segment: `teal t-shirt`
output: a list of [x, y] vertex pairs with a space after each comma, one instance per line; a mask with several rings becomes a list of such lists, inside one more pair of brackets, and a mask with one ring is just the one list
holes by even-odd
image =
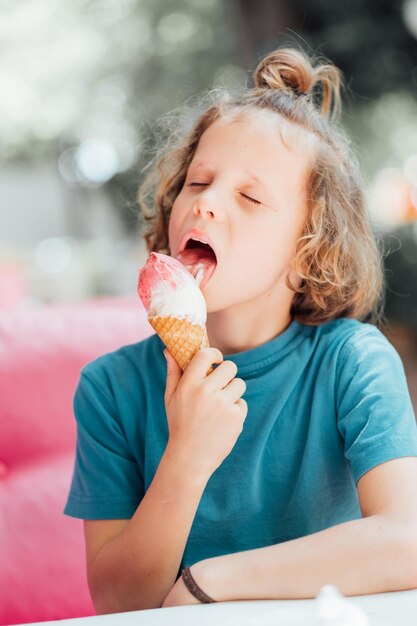
[[[361, 516], [356, 487], [361, 476], [376, 465], [398, 457], [417, 456], [417, 429], [402, 362], [394, 347], [375, 326], [352, 319], [342, 318], [317, 326], [304, 325], [294, 320], [280, 335], [255, 348], [225, 357], [237, 363], [238, 375], [246, 382], [245, 399], [249, 407], [243, 430], [231, 452], [210, 478], [200, 501], [187, 542], [180, 569], [207, 558], [266, 546], [300, 537]], [[152, 481], [168, 441], [168, 427], [164, 404], [166, 362], [163, 353], [164, 346], [156, 334], [148, 338], [100, 357], [83, 368], [74, 399], [77, 434], [76, 458], [71, 488], [64, 513], [83, 519], [130, 519]]]

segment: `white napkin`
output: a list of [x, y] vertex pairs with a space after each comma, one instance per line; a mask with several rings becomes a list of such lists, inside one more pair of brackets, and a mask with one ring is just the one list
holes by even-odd
[[369, 621], [365, 613], [356, 605], [344, 597], [337, 588], [331, 585], [327, 585], [322, 588], [317, 596], [315, 604], [315, 617], [314, 626], [369, 626]]

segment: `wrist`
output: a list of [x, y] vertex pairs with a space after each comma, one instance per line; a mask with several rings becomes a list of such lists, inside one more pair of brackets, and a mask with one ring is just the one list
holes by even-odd
[[184, 456], [179, 449], [172, 444], [168, 443], [163, 456], [163, 463], [168, 466], [171, 473], [177, 477], [177, 479], [186, 485], [199, 490], [204, 490], [210, 477], [210, 474], [201, 470], [196, 470], [189, 461]]
[[191, 573], [195, 581], [204, 592], [216, 602], [226, 601], [225, 593], [226, 589], [222, 589], [221, 582], [219, 578], [219, 570], [216, 566], [216, 557], [200, 561], [190, 566]]
[[182, 572], [182, 581], [185, 585], [189, 592], [197, 599], [199, 603], [203, 604], [217, 602], [203, 590], [197, 582], [194, 577], [194, 572], [191, 571], [191, 566], [187, 566]]

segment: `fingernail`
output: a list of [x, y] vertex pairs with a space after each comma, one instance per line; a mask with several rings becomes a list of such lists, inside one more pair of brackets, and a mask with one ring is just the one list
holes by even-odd
[[163, 353], [166, 360], [168, 361], [168, 356], [167, 358], [166, 350], [164, 350]]

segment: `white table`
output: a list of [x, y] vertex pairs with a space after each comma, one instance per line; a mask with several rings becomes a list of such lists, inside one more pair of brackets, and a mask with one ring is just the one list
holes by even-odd
[[[43, 622], [45, 626], [59, 625], [68, 626], [205, 626], [314, 626], [316, 605], [314, 600], [280, 600], [276, 601], [249, 601], [227, 602], [186, 606], [130, 612], [75, 619]], [[370, 626], [417, 626], [417, 588], [416, 590], [351, 597], [349, 601], [359, 606], [368, 617]]]

